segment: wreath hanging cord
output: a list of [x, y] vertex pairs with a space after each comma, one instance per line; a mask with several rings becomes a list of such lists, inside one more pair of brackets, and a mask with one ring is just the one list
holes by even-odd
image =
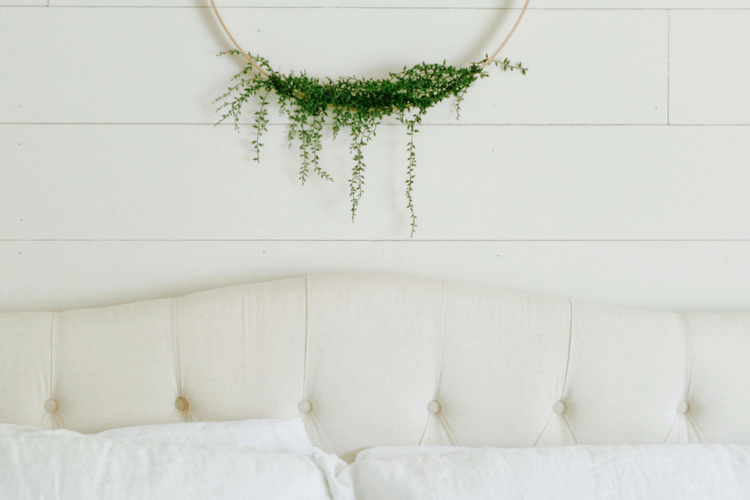
[[271, 92], [278, 97], [281, 113], [287, 115], [291, 121], [287, 138], [290, 148], [297, 139], [302, 161], [299, 177], [304, 185], [311, 170], [324, 180], [334, 180], [321, 168], [318, 154], [322, 148], [322, 132], [325, 118], [330, 114], [333, 120], [333, 138], [343, 129], [349, 129], [351, 140], [349, 148], [355, 164], [349, 181], [352, 218], [353, 221], [363, 192], [365, 167], [363, 149], [375, 135], [377, 126], [384, 116], [393, 116], [406, 127], [409, 141], [407, 147], [407, 207], [410, 212], [412, 238], [417, 226], [412, 196], [416, 165], [415, 134], [424, 114], [427, 110], [450, 96], [456, 98], [457, 119], [460, 115], [460, 105], [466, 91], [477, 79], [489, 76], [482, 71], [492, 62], [504, 71], [517, 69], [524, 75], [527, 70], [520, 62], [514, 66], [507, 58], [501, 61], [495, 59], [511, 38], [526, 12], [530, 0], [526, 0], [518, 18], [508, 35], [494, 53], [481, 61], [462, 68], [441, 64], [419, 64], [383, 79], [357, 79], [349, 76], [323, 82], [304, 73], [284, 75], [273, 70], [268, 61], [260, 56], [253, 56], [244, 51], [229, 31], [220, 14], [214, 0], [209, 1], [221, 26], [236, 48], [227, 53], [241, 55], [247, 62], [246, 68], [234, 78], [240, 81], [214, 102], [232, 97], [233, 101], [224, 102], [217, 110], [225, 110], [219, 123], [231, 117], [237, 131], [243, 106], [252, 97], [257, 97], [260, 103], [253, 126], [257, 135], [252, 143], [255, 150], [255, 160], [259, 162], [262, 134], [267, 131], [267, 99]]

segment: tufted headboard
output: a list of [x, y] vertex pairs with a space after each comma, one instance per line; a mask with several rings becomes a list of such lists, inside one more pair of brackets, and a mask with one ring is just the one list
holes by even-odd
[[87, 433], [123, 426], [191, 420], [233, 420], [249, 418], [294, 418], [302, 412], [313, 441], [350, 461], [358, 450], [377, 445], [454, 444], [469, 446], [523, 447], [568, 444], [699, 442], [750, 444], [750, 314], [680, 314], [631, 310], [430, 279], [395, 275], [320, 275], [213, 290], [182, 297], [68, 312], [0, 313], [0, 422], [48, 428], [61, 427]]

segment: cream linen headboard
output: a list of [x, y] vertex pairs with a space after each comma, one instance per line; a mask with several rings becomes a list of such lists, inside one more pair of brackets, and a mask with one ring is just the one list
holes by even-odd
[[565, 299], [541, 297], [439, 280], [383, 275], [318, 275], [302, 278], [231, 287], [181, 297], [102, 308], [54, 312], [0, 313], [0, 422], [48, 428], [60, 427], [88, 433], [115, 427], [192, 420], [233, 420], [249, 418], [292, 418], [304, 413], [309, 432], [321, 448], [332, 448], [348, 461], [362, 448], [380, 445], [451, 444], [470, 446], [523, 447], [568, 444], [703, 442], [750, 444], [750, 314], [680, 314], [627, 310]]

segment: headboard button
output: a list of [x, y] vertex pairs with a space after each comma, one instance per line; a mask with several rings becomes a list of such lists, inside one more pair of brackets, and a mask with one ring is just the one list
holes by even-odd
[[300, 413], [305, 414], [309, 414], [312, 410], [312, 406], [311, 402], [307, 400], [302, 400], [298, 405], [298, 409]]
[[435, 400], [434, 400], [429, 403], [428, 402], [427, 408], [428, 412], [434, 415], [437, 415], [441, 410], [441, 406], [439, 402]]
[[54, 413], [58, 411], [59, 407], [57, 401], [53, 399], [48, 399], [44, 404], [44, 408], [46, 412], [50, 413]]
[[689, 408], [689, 404], [685, 401], [680, 401], [682, 402], [679, 402], [676, 408], [676, 411], [681, 414], [684, 414], [688, 412]]
[[561, 415], [565, 413], [567, 409], [565, 402], [561, 401], [557, 401], [553, 406], [553, 410], [556, 414]]
[[175, 401], [175, 407], [180, 411], [184, 413], [188, 412], [190, 407], [189, 403], [187, 399], [181, 396], [182, 397], [178, 397]]

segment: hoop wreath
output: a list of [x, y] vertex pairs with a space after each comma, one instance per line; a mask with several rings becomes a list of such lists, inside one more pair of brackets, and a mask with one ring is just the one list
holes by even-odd
[[528, 70], [520, 64], [512, 64], [507, 58], [501, 61], [496, 59], [519, 25], [531, 0], [526, 0], [518, 18], [510, 32], [493, 54], [478, 62], [459, 68], [442, 63], [434, 64], [421, 63], [381, 79], [343, 77], [321, 81], [301, 73], [282, 74], [273, 70], [268, 61], [262, 57], [245, 52], [227, 28], [214, 1], [210, 0], [212, 8], [222, 28], [237, 50], [225, 52], [245, 58], [246, 66], [234, 79], [239, 81], [214, 102], [224, 101], [217, 110], [224, 113], [219, 123], [231, 117], [237, 130], [244, 105], [254, 99], [258, 104], [253, 126], [256, 136], [252, 143], [255, 151], [255, 160], [260, 161], [261, 138], [268, 126], [267, 107], [269, 94], [274, 94], [278, 100], [281, 114], [288, 116], [291, 122], [288, 133], [289, 147], [297, 141], [300, 152], [301, 162], [299, 177], [304, 185], [311, 171], [324, 180], [333, 180], [320, 165], [319, 153], [322, 148], [323, 127], [326, 123], [332, 124], [334, 140], [342, 130], [348, 130], [350, 137], [349, 147], [354, 164], [349, 182], [352, 219], [353, 221], [364, 189], [365, 167], [363, 149], [370, 141], [383, 117], [393, 116], [406, 127], [409, 142], [407, 148], [407, 208], [410, 213], [412, 238], [417, 226], [412, 194], [416, 167], [415, 134], [425, 112], [448, 97], [456, 98], [457, 118], [460, 117], [460, 105], [466, 91], [477, 79], [490, 76], [483, 70], [492, 63], [504, 70], [519, 70], [523, 75]]

